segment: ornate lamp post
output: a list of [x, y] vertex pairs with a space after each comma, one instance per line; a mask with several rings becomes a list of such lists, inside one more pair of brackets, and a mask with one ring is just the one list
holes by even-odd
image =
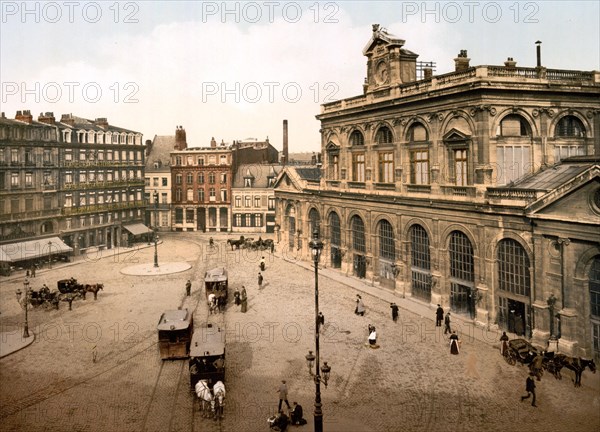
[[320, 370], [322, 375], [319, 374], [320, 351], [319, 344], [319, 328], [320, 324], [319, 319], [318, 294], [318, 265], [321, 253], [324, 247], [323, 243], [319, 238], [318, 231], [313, 231], [313, 239], [308, 243], [312, 254], [315, 271], [315, 355], [310, 351], [306, 358], [310, 372], [312, 373], [312, 364], [316, 361], [315, 374], [314, 379], [316, 387], [315, 398], [314, 423], [314, 432], [323, 432], [323, 417], [321, 400], [320, 385], [322, 380], [326, 387], [331, 369], [325, 361], [323, 366]]
[[[23, 282], [25, 294], [24, 305], [25, 303], [25, 320], [23, 334], [23, 338], [26, 338], [25, 339], [30, 337], [29, 333], [28, 324], [28, 304], [30, 292], [29, 291], [29, 284], [30, 286], [28, 279], [24, 279], [26, 280]], [[17, 300], [20, 301], [22, 293], [18, 289], [16, 292]]]
[[155, 212], [154, 219], [154, 267], [157, 268], [159, 267], [158, 260], [157, 245], [159, 237], [157, 233], [158, 227], [158, 198], [159, 196], [157, 191], [155, 190], [153, 194], [154, 202], [154, 214]]
[[52, 253], [51, 255], [52, 242], [50, 241], [48, 242], [49, 252], [49, 268], [52, 268]]

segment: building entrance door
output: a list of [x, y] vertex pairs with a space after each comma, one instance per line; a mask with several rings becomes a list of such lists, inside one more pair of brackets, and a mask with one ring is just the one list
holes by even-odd
[[360, 278], [365, 278], [366, 276], [366, 258], [364, 255], [358, 254], [354, 254], [354, 275]]

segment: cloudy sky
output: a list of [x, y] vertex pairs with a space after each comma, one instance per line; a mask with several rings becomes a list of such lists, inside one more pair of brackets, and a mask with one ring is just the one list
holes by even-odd
[[174, 135], [177, 124], [185, 126], [189, 146], [208, 146], [213, 135], [218, 142], [249, 138], [268, 139], [281, 151], [283, 118], [289, 121], [290, 151], [314, 151], [320, 149], [319, 122], [315, 119], [322, 103], [361, 94], [367, 64], [362, 52], [372, 33], [371, 25], [378, 22], [391, 33], [407, 41], [404, 47], [420, 55], [418, 60], [437, 62], [436, 75], [453, 71], [453, 57], [466, 48], [472, 65], [503, 64], [507, 57], [514, 57], [518, 66], [535, 67], [535, 41], [542, 40], [542, 64], [552, 69], [600, 70], [600, 10], [598, 1], [564, 2], [540, 1], [458, 1], [454, 2], [364, 1], [317, 2], [311, 1], [220, 2], [202, 1], [174, 2], [147, 1], [115, 2], [39, 2], [1, 1], [0, 52], [1, 110], [13, 119], [17, 110], [30, 109], [36, 118], [40, 112], [69, 113], [87, 118], [107, 117], [111, 124], [142, 132], [146, 140], [158, 135]]

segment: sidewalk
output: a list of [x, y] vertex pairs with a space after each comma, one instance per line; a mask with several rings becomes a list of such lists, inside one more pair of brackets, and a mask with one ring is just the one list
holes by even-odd
[[[319, 267], [319, 276], [327, 278], [343, 284], [365, 294], [367, 294], [388, 303], [394, 302], [402, 309], [418, 315], [423, 318], [435, 320], [435, 307], [412, 298], [408, 297], [404, 298], [394, 291], [371, 284], [367, 279], [359, 279], [353, 276], [347, 276], [339, 271], [328, 268], [323, 268]], [[457, 331], [461, 339], [475, 339], [493, 346], [499, 347], [499, 339], [502, 332], [496, 329], [492, 330], [478, 324], [471, 320], [456, 314], [451, 314], [451, 325], [452, 329]], [[293, 263], [310, 271], [314, 272], [314, 267], [312, 262], [300, 261], [287, 258], [283, 256], [279, 252], [275, 252], [275, 256], [288, 262]], [[512, 339], [520, 337], [513, 335], [508, 335]]]
[[22, 334], [21, 327], [17, 327], [15, 331], [9, 332], [0, 332], [0, 358], [4, 357], [28, 346], [34, 342], [35, 338], [33, 331], [30, 331], [30, 335], [28, 338], [24, 338]]

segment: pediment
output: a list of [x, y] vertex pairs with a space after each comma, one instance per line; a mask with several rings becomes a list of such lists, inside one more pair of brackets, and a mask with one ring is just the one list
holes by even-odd
[[339, 146], [334, 143], [330, 141], [325, 147], [327, 152], [333, 152], [338, 151], [340, 150], [340, 146]]
[[554, 190], [548, 193], [529, 206], [529, 216], [542, 219], [586, 223], [590, 223], [600, 225], [600, 174], [596, 173], [596, 175], [584, 181], [576, 182], [572, 185], [565, 185]]
[[277, 178], [275, 182], [274, 189], [282, 191], [296, 191], [300, 192], [304, 188], [302, 188], [297, 179], [293, 178], [293, 177], [287, 169], [284, 169]]
[[456, 128], [451, 128], [445, 135], [444, 133], [443, 140], [445, 142], [461, 142], [466, 141], [471, 139], [471, 135], [468, 134]]

